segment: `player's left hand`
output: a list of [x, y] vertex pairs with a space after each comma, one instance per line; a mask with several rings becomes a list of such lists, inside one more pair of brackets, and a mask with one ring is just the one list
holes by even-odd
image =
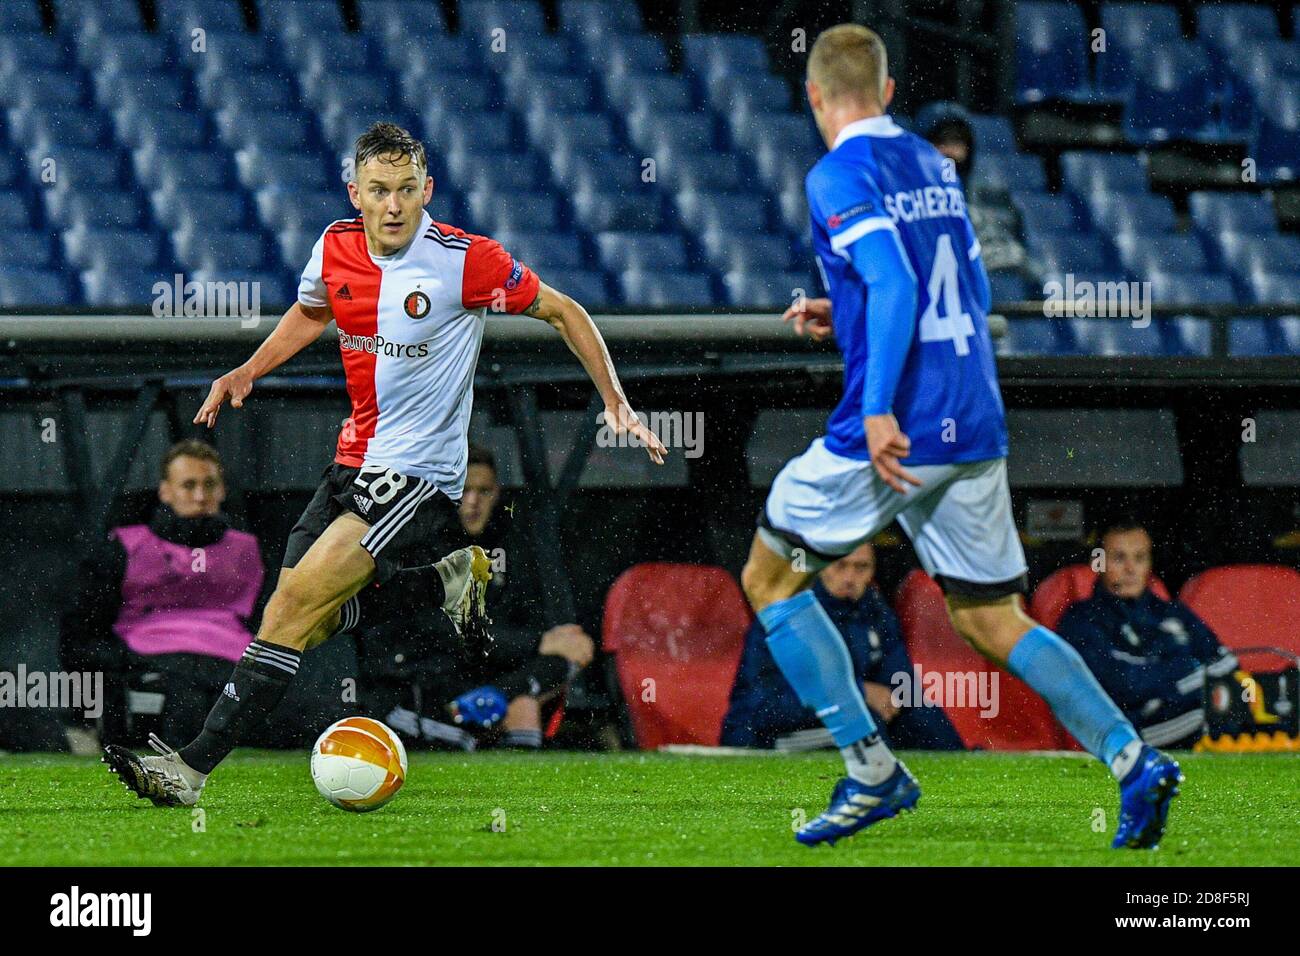
[[468, 725], [486, 728], [494, 726], [504, 718], [508, 708], [508, 702], [503, 694], [498, 688], [491, 686], [483, 686], [467, 692], [454, 699], [448, 707], [456, 725]]
[[652, 461], [659, 465], [663, 464], [667, 450], [658, 437], [643, 424], [629, 405], [624, 402], [613, 406], [607, 405], [604, 412], [604, 420], [607, 426], [614, 430], [617, 436], [629, 435], [638, 439], [645, 447]]
[[906, 494], [905, 482], [918, 487], [922, 484], [921, 480], [898, 463], [910, 454], [910, 438], [901, 431], [894, 414], [865, 416], [864, 420], [868, 449], [872, 463], [880, 477], [890, 487], [901, 494]]

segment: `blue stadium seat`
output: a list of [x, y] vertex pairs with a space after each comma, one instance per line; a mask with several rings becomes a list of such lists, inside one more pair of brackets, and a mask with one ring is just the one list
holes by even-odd
[[568, 295], [588, 308], [604, 307], [613, 304], [615, 297], [611, 295], [604, 273], [594, 270], [572, 269], [553, 269], [543, 266], [539, 275], [548, 285]]
[[1110, 264], [1110, 259], [1099, 237], [1090, 233], [1036, 232], [1027, 236], [1027, 249], [1032, 259], [1044, 273], [1094, 273], [1106, 271]]
[[278, 37], [282, 42], [295, 43], [323, 32], [343, 33], [346, 29], [340, 6], [335, 0], [277, 0], [277, 2], [259, 4], [259, 10], [263, 29]]
[[257, 270], [266, 259], [262, 238], [254, 231], [229, 231], [201, 228], [192, 230], [172, 233], [171, 238], [178, 262], [186, 269], [216, 271], [223, 270]]
[[967, 118], [972, 128], [977, 149], [983, 153], [1015, 153], [1017, 149], [1013, 126], [1007, 117], [998, 115], [969, 114]]
[[1144, 193], [1149, 191], [1149, 182], [1146, 169], [1135, 155], [1070, 151], [1062, 154], [1060, 160], [1063, 179], [1066, 187], [1081, 198], [1095, 192]]
[[810, 232], [810, 214], [807, 204], [805, 191], [801, 188], [796, 187], [786, 189], [780, 192], [777, 198], [777, 205], [780, 222], [788, 232], [802, 237]]
[[1250, 277], [1250, 286], [1256, 302], [1260, 304], [1300, 304], [1300, 276], [1293, 274], [1280, 275], [1265, 273], [1253, 273]]
[[539, 230], [535, 228], [528, 231], [502, 230], [493, 237], [516, 258], [532, 267], [556, 268], [567, 270], [581, 270], [587, 263], [587, 258], [576, 234]]
[[164, 38], [150, 33], [103, 36], [97, 44], [83, 38], [77, 43], [76, 56], [80, 65], [93, 73], [110, 74], [149, 71], [159, 71], [172, 68], [171, 54]]
[[562, 36], [543, 34], [526, 34], [521, 36], [518, 32], [512, 32], [510, 41], [501, 52], [494, 52], [486, 36], [478, 47], [482, 61], [491, 72], [501, 75], [512, 72], [522, 72], [545, 77], [570, 74], [579, 75], [587, 71], [584, 61], [577, 55], [568, 39]]
[[123, 33], [143, 30], [143, 22], [138, 4], [129, 2], [105, 2], [101, 0], [58, 0], [55, 4], [55, 24], [58, 32], [75, 34], [80, 37], [105, 33]]
[[56, 112], [35, 112], [22, 115], [23, 122], [11, 122], [15, 140], [28, 140], [30, 147], [49, 155], [70, 147], [74, 148], [94, 146], [109, 139], [109, 128], [102, 114], [96, 110], [72, 107]]
[[563, 178], [558, 182], [564, 192], [581, 193], [614, 191], [649, 196], [655, 195], [656, 187], [643, 181], [644, 159], [629, 152], [614, 150], [569, 155], [565, 157]]
[[698, 273], [674, 272], [647, 272], [627, 271], [618, 276], [624, 302], [655, 308], [684, 307], [706, 307], [713, 304], [714, 298], [709, 277]]
[[195, 188], [185, 188], [172, 191], [155, 190], [150, 193], [150, 206], [155, 221], [164, 229], [170, 231], [195, 231], [207, 228], [218, 230], [235, 229], [248, 221], [248, 210], [241, 192], [230, 190], [214, 190]]
[[92, 187], [79, 189], [69, 188], [44, 192], [43, 197], [48, 217], [57, 226], [64, 229], [81, 227], [100, 228], [134, 228], [142, 224], [142, 211], [137, 196], [133, 193], [122, 190]]
[[1143, 51], [1148, 45], [1181, 40], [1181, 27], [1178, 12], [1173, 6], [1150, 3], [1104, 3], [1101, 9], [1101, 26], [1105, 32], [1106, 50], [1097, 54], [1098, 84], [1103, 93], [1122, 94], [1131, 92], [1143, 60]]
[[1122, 355], [1155, 356], [1186, 354], [1187, 349], [1176, 329], [1168, 319], [1149, 319], [1149, 324], [1143, 324], [1141, 319], [1076, 318], [1068, 320], [1083, 353], [1104, 356]]
[[146, 268], [158, 262], [161, 252], [161, 243], [156, 233], [139, 230], [77, 228], [64, 231], [61, 235], [64, 257], [68, 263], [79, 269], [87, 269], [103, 265], [114, 266], [134, 265]]
[[357, 0], [361, 31], [374, 38], [388, 42], [413, 34], [419, 37], [445, 32], [447, 28], [441, 7], [436, 3], [429, 3], [422, 0]]
[[97, 73], [93, 74], [93, 86], [96, 100], [102, 107], [109, 108], [120, 103], [129, 102], [148, 105], [151, 109], [163, 106], [181, 106], [185, 100], [187, 86], [184, 77], [178, 72], [162, 71], [149, 72]]
[[255, 203], [258, 220], [270, 230], [281, 231], [296, 231], [314, 235], [312, 239], [318, 238], [328, 225], [340, 219], [352, 219], [357, 214], [343, 189], [325, 190], [287, 189], [282, 186], [273, 186], [256, 192]]
[[1264, 195], [1199, 191], [1188, 196], [1191, 218], [1197, 229], [1206, 234], [1213, 234], [1224, 231], [1238, 233], [1274, 233], [1276, 229], [1276, 219], [1271, 202]]
[[40, 33], [44, 28], [37, 0], [8, 0], [10, 1], [0, 6], [0, 33], [7, 35], [23, 33]]
[[1131, 139], [1155, 141], [1182, 136], [1194, 136], [1207, 126], [1215, 91], [1210, 57], [1196, 41], [1169, 41], [1145, 49], [1136, 77], [1132, 97], [1126, 108], [1125, 123]]
[[25, 110], [52, 110], [77, 106], [85, 102], [85, 90], [76, 77], [51, 69], [16, 70], [10, 74], [4, 87], [0, 87], [0, 104], [16, 107]]
[[730, 227], [733, 234], [740, 231], [750, 232], [763, 230], [767, 222], [770, 200], [763, 195], [684, 191], [674, 196], [674, 203], [681, 221], [689, 231], [698, 233], [714, 226], [724, 224]]
[[991, 298], [993, 303], [1019, 302], [1027, 299], [1025, 280], [1019, 273], [1007, 271], [997, 270], [988, 273], [991, 291]]
[[980, 156], [977, 148], [977, 158], [971, 174], [972, 184], [1005, 190], [1009, 192], [1046, 192], [1047, 182], [1041, 160], [1036, 156], [1011, 152], [988, 156]]
[[427, 74], [408, 74], [401, 79], [403, 100], [408, 107], [418, 110], [427, 135], [441, 144], [457, 126], [459, 121], [468, 116], [475, 117], [473, 122], [480, 127], [497, 127], [496, 133], [488, 132], [483, 135], [493, 135], [493, 142], [509, 141], [510, 125], [491, 113], [496, 97], [494, 85], [487, 83], [465, 83], [461, 77]]
[[1162, 305], [1233, 304], [1238, 300], [1228, 276], [1210, 273], [1157, 273], [1151, 277], [1151, 293], [1153, 303]]
[[806, 273], [791, 271], [772, 271], [748, 272], [741, 270], [732, 270], [722, 276], [726, 302], [735, 307], [755, 309], [768, 309], [782, 312], [799, 297], [812, 295], [810, 280]]
[[1220, 259], [1230, 271], [1244, 279], [1255, 272], [1282, 274], [1300, 274], [1300, 238], [1288, 235], [1239, 233], [1225, 230], [1213, 236]]
[[528, 112], [525, 121], [531, 143], [541, 151], [591, 152], [597, 150], [612, 150], [619, 140], [610, 117], [606, 112], [573, 112], [557, 114], [543, 107], [537, 107]]
[[632, 193], [625, 191], [587, 191], [578, 193], [572, 198], [575, 220], [581, 228], [593, 233], [609, 231], [655, 231], [663, 225], [662, 206], [659, 197], [651, 193]]
[[72, 304], [75, 300], [61, 271], [21, 267], [5, 268], [4, 281], [0, 283], [0, 306], [12, 307], [21, 306], [60, 306]]
[[230, 161], [226, 156], [212, 150], [137, 150], [132, 154], [136, 178], [143, 182], [155, 182], [161, 190], [201, 189], [220, 189], [230, 183]]
[[288, 110], [296, 104], [296, 94], [293, 81], [286, 76], [268, 72], [224, 72], [200, 74], [196, 82], [200, 99], [207, 108], [218, 111], [230, 110], [240, 114], [255, 109], [263, 111], [272, 110]]
[[[449, 158], [448, 167], [452, 174], [452, 185], [460, 191], [476, 190], [494, 194], [499, 197], [538, 189], [543, 186], [545, 178], [535, 157], [528, 153], [494, 153], [489, 155], [457, 153]], [[464, 164], [459, 163], [463, 156]]]
[[545, 33], [546, 29], [543, 10], [540, 4], [529, 0], [463, 0], [459, 5], [461, 30], [466, 33], [488, 35], [494, 30], [502, 30], [515, 35]]
[[1007, 335], [995, 342], [998, 355], [1079, 355], [1080, 349], [1068, 320], [1016, 316], [1008, 319]]
[[160, 269], [145, 269], [133, 267], [129, 262], [123, 262], [95, 266], [80, 272], [79, 277], [83, 299], [87, 305], [95, 307], [137, 307], [151, 303], [155, 298], [154, 287], [157, 282], [167, 283], [169, 287], [173, 276]]
[[1017, 92], [1022, 101], [1032, 102], [1056, 96], [1072, 96], [1086, 88], [1086, 75], [1087, 38], [1082, 11], [1073, 3], [1031, 2], [1025, 1], [1015, 6], [1016, 28]]
[[10, 230], [25, 229], [31, 221], [31, 214], [21, 193], [9, 190], [0, 190], [0, 228], [4, 229], [7, 235]]
[[304, 148], [309, 144], [311, 135], [311, 123], [309, 115], [305, 112], [276, 109], [252, 109], [231, 106], [221, 110], [215, 116], [217, 126], [223, 140], [233, 148], [244, 147], [256, 147], [269, 150], [295, 150]]
[[280, 262], [288, 270], [301, 272], [309, 261], [315, 244], [320, 238], [326, 223], [322, 223], [322, 228], [314, 231], [308, 228], [297, 229], [291, 228], [278, 231], [275, 236]]
[[281, 58], [278, 48], [267, 35], [225, 30], [209, 30], [204, 37], [204, 49], [195, 51], [193, 41], [187, 37], [178, 38], [176, 46], [176, 60], [210, 83], [212, 78], [223, 75], [237, 76], [249, 72], [273, 72], [280, 68]]
[[306, 160], [297, 149], [291, 147], [281, 148], [265, 148], [257, 146], [248, 146], [234, 151], [235, 167], [239, 184], [249, 191], [255, 192], [269, 187], [284, 188], [286, 170], [293, 169], [290, 189], [324, 191], [331, 184], [331, 178], [327, 175], [323, 165]]
[[236, 32], [245, 30], [246, 26], [239, 0], [155, 0], [155, 7], [160, 32], [172, 33], [188, 45], [194, 39], [192, 31], [199, 29], [204, 31], [204, 42], [209, 41], [214, 32]]
[[640, 13], [636, 4], [618, 3], [608, 3], [603, 0], [559, 0], [558, 7], [559, 22], [563, 33], [573, 31], [599, 36], [610, 34], [639, 34], [643, 28]]
[[1277, 322], [1274, 320], [1259, 318], [1230, 319], [1229, 332], [1229, 355], [1257, 356], [1285, 354], [1287, 350], [1276, 328]]
[[[515, 190], [502, 191], [493, 187], [470, 191], [466, 198], [466, 207], [473, 231], [494, 236], [503, 233], [531, 230], [553, 229], [559, 218], [559, 199], [554, 193], [543, 191], [528, 192]], [[509, 201], [503, 201], [502, 196], [508, 193]]]
[[1216, 3], [1197, 6], [1197, 36], [1205, 45], [1225, 56], [1233, 55], [1240, 49], [1255, 41], [1274, 40], [1278, 38], [1278, 24], [1272, 11], [1264, 6], [1240, 3]]
[[748, 187], [747, 175], [742, 166], [741, 157], [735, 152], [725, 153], [715, 152], [689, 154], [678, 157], [673, 157], [673, 161], [661, 164], [658, 169], [659, 179], [679, 192], [712, 192], [716, 193], [745, 191]]
[[1139, 234], [1161, 234], [1175, 231], [1177, 223], [1175, 211], [1169, 199], [1163, 196], [1144, 194], [1103, 192], [1094, 192], [1087, 196], [1087, 201], [1093, 221], [1100, 231], [1113, 236]]
[[526, 106], [528, 110], [545, 109], [560, 113], [580, 112], [592, 109], [594, 105], [594, 86], [587, 76], [543, 76], [515, 70], [502, 77], [502, 84], [508, 102], [520, 106]]
[[659, 37], [646, 33], [611, 35], [580, 34], [577, 38], [580, 52], [596, 68], [611, 77], [663, 75], [669, 71], [670, 63], [665, 47]]
[[807, 172], [820, 157], [815, 147], [798, 148], [794, 141], [764, 140], [758, 144], [751, 157], [761, 180], [766, 183], [771, 191], [780, 192], [790, 188], [803, 188]]
[[[791, 265], [792, 252], [790, 244], [784, 237], [758, 234], [737, 235], [729, 222], [724, 225], [715, 225], [704, 230], [699, 239], [709, 265], [720, 273], [737, 272], [752, 274], [778, 273], [788, 271]], [[808, 286], [805, 278], [803, 285]]]
[[685, 70], [706, 82], [715, 75], [729, 73], [755, 73], [766, 74], [770, 67], [766, 48], [762, 39], [757, 36], [739, 33], [707, 33], [703, 34], [685, 34], [682, 38], [683, 57]]
[[1067, 196], [1023, 193], [1012, 196], [1013, 202], [1020, 214], [1026, 235], [1037, 233], [1058, 233], [1084, 231], [1085, 219]]
[[42, 269], [53, 266], [54, 258], [52, 245], [47, 234], [23, 227], [18, 227], [6, 233], [6, 242], [0, 245], [0, 272], [7, 274], [13, 267], [28, 267]]
[[[187, 278], [200, 283], [240, 284], [245, 288], [235, 290], [237, 295], [252, 295], [255, 291], [258, 298], [257, 304], [262, 318], [270, 318], [269, 312], [283, 308], [288, 303], [295, 301], [299, 270], [266, 270], [220, 265], [195, 269]], [[230, 302], [229, 308], [239, 304], [237, 299]]]
[[384, 78], [366, 67], [379, 57], [369, 38], [362, 34], [324, 34], [304, 38], [301, 42], [283, 47], [287, 61], [296, 67], [299, 79], [308, 93], [312, 92], [305, 84], [314, 83], [317, 76], [335, 74], [344, 75], [353, 81], [367, 86], [381, 82]]
[[1254, 139], [1252, 155], [1257, 158], [1260, 170], [1270, 174], [1285, 171], [1288, 176], [1294, 176], [1300, 166], [1300, 80], [1278, 80], [1260, 104], [1260, 114], [1257, 132]]
[[1128, 234], [1115, 237], [1115, 243], [1120, 262], [1130, 274], [1140, 279], [1151, 279], [1157, 273], [1185, 274], [1206, 271], [1207, 264], [1203, 248], [1196, 238], [1184, 235]]
[[666, 75], [623, 74], [620, 87], [608, 74], [604, 79], [606, 96], [619, 112], [626, 114], [674, 114], [687, 112], [695, 109], [695, 101], [687, 82], [678, 76]]
[[154, 150], [165, 149], [190, 149], [208, 148], [211, 137], [204, 114], [200, 111], [164, 107], [154, 111], [143, 111], [133, 106], [125, 106], [112, 111], [113, 124], [117, 140], [122, 143], [137, 144], [139, 148]]
[[594, 237], [599, 263], [605, 270], [616, 273], [631, 270], [641, 272], [665, 272], [685, 269], [688, 263], [686, 245], [678, 234], [634, 232], [602, 232]]

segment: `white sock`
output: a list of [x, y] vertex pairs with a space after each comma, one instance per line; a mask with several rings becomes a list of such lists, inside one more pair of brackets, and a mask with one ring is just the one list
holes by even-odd
[[1136, 764], [1142, 750], [1143, 745], [1141, 740], [1135, 740], [1128, 743], [1112, 761], [1110, 767], [1112, 773], [1118, 781], [1122, 781]]
[[890, 777], [897, 765], [896, 758], [883, 742], [878, 734], [874, 734], [839, 750], [845, 761], [847, 775], [860, 782], [869, 785], [877, 785]]

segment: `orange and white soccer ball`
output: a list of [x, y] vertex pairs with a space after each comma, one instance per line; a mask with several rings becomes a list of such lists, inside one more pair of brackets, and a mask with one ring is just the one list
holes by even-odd
[[310, 764], [312, 777], [318, 790], [329, 802], [342, 809], [354, 812], [366, 812], [377, 809], [393, 798], [404, 783], [408, 765], [405, 749], [399, 737], [382, 722], [359, 716], [342, 719], [325, 730], [314, 744]]

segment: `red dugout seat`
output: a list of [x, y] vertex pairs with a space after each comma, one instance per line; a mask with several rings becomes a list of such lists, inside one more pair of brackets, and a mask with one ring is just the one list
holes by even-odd
[[606, 597], [602, 638], [604, 649], [612, 654], [638, 745], [645, 750], [672, 743], [716, 746], [752, 613], [737, 583], [727, 571], [719, 567], [665, 563], [636, 564], [617, 579]]
[[[1092, 595], [1098, 575], [1088, 564], [1074, 564], [1060, 569], [1044, 579], [1034, 591], [1030, 604], [1030, 616], [1036, 621], [1051, 629], [1055, 629], [1061, 617], [1069, 606]], [[1170, 600], [1170, 594], [1161, 580], [1153, 574], [1149, 580], [1149, 586], [1155, 595], [1163, 600]]]
[[1215, 633], [1224, 646], [1235, 649], [1254, 646], [1273, 646], [1300, 654], [1300, 572], [1282, 565], [1243, 564], [1212, 568], [1187, 580], [1179, 596]]
[[987, 661], [960, 638], [949, 621], [941, 588], [923, 571], [918, 569], [910, 573], [899, 588], [896, 603], [906, 647], [914, 665], [919, 665], [923, 672], [997, 674], [998, 712], [994, 717], [981, 717], [979, 705], [945, 706], [945, 710], [966, 747], [996, 750], [1062, 749], [1072, 743], [1067, 733], [1058, 725], [1046, 703], [1021, 681]]

